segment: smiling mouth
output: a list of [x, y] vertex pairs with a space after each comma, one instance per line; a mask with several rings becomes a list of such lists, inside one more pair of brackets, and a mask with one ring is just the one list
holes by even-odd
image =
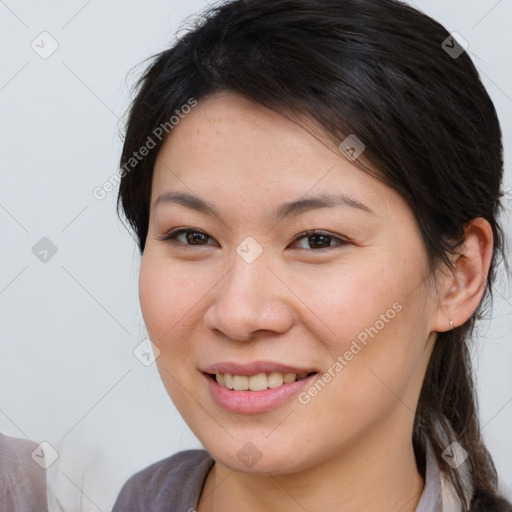
[[219, 373], [213, 374], [206, 374], [211, 378], [217, 382], [222, 387], [236, 391], [263, 391], [269, 389], [275, 388], [301, 380], [313, 375], [317, 374], [317, 372], [301, 373], [302, 374], [290, 373], [271, 372], [269, 373], [259, 373], [251, 376], [241, 375], [223, 374]]

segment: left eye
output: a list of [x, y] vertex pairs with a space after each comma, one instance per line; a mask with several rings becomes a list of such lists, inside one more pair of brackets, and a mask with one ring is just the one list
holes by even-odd
[[[304, 239], [310, 246], [313, 245], [312, 249], [326, 249], [335, 246], [342, 246], [348, 244], [348, 241], [337, 236], [328, 233], [317, 231], [309, 231], [302, 234], [295, 238], [294, 242]], [[331, 245], [331, 241], [336, 241], [337, 243]], [[300, 247], [300, 249], [305, 249], [304, 247]], [[313, 241], [311, 245], [312, 239]]]

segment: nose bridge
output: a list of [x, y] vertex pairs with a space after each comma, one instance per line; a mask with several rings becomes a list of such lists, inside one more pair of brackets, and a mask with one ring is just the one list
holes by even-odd
[[230, 338], [241, 340], [247, 340], [256, 330], [268, 330], [278, 332], [285, 332], [292, 325], [292, 314], [284, 296], [285, 290], [273, 274], [269, 268], [271, 261], [267, 254], [257, 248], [251, 240], [240, 243], [232, 260], [232, 267], [220, 284], [212, 302], [205, 316], [205, 323], [208, 328], [222, 331]]
[[256, 257], [251, 253], [251, 258], [247, 258], [239, 253], [243, 246], [241, 243], [237, 250], [237, 254], [233, 257], [231, 270], [226, 277], [226, 282], [222, 288], [219, 298], [227, 302], [230, 307], [237, 306], [238, 311], [246, 310], [246, 314], [253, 310], [257, 310], [261, 308], [263, 304], [271, 301], [276, 290], [269, 281], [271, 273], [267, 267], [269, 263], [268, 258], [262, 253]]

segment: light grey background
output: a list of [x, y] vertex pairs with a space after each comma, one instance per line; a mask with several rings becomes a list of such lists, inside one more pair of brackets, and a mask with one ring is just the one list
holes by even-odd
[[[138, 253], [132, 238], [115, 215], [115, 190], [100, 201], [91, 192], [116, 173], [121, 146], [118, 133], [137, 72], [128, 74], [131, 68], [170, 43], [183, 19], [208, 5], [203, 1], [152, 0], [148, 1], [96, 0], [50, 1], [0, 0], [0, 116], [1, 164], [0, 213], [1, 230], [0, 309], [1, 342], [0, 365], [0, 431], [8, 435], [50, 442], [60, 456], [47, 471], [51, 489], [58, 497], [62, 510], [109, 511], [125, 478], [141, 468], [180, 450], [200, 446], [167, 397], [154, 364], [146, 367], [135, 358], [132, 351], [146, 336], [137, 296]], [[498, 111], [504, 133], [507, 195], [507, 230], [511, 233], [512, 183], [510, 164], [512, 156], [512, 0], [418, 0], [413, 4], [462, 36]], [[496, 295], [496, 306], [491, 319], [481, 323], [476, 363], [483, 432], [498, 469], [504, 491], [512, 498], [512, 444], [510, 440], [512, 421], [512, 303], [510, 287], [504, 280]], [[44, 264], [32, 252], [33, 246], [45, 236], [57, 247], [57, 253]], [[33, 40], [40, 53], [51, 49], [52, 40], [39, 35], [46, 30], [58, 44], [57, 50], [45, 60], [30, 47]], [[51, 510], [58, 510], [57, 502], [51, 499]]]

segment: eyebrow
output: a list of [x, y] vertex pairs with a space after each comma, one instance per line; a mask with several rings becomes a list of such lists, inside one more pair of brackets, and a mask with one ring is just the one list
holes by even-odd
[[[338, 206], [345, 206], [361, 210], [371, 214], [376, 214], [367, 205], [356, 199], [341, 193], [336, 193], [332, 194], [322, 193], [282, 204], [273, 210], [268, 214], [268, 218], [273, 221], [279, 221], [286, 217], [297, 216], [311, 210], [323, 208], [330, 208]], [[221, 218], [220, 212], [210, 203], [195, 195], [189, 193], [168, 191], [158, 196], [153, 205], [154, 209], [158, 204], [171, 203], [177, 204], [203, 213]]]

